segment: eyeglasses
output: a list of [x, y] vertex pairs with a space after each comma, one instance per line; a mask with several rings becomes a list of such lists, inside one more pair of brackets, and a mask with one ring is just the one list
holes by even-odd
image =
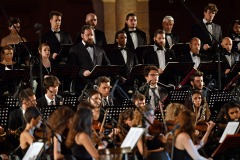
[[154, 76], [159, 76], [159, 74], [149, 74], [147, 75]]

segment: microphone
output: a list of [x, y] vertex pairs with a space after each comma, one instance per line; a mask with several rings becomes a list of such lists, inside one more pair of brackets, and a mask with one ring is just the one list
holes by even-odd
[[35, 23], [34, 26], [35, 29], [37, 30], [41, 30], [43, 26], [41, 26], [43, 25], [39, 23]]
[[78, 101], [80, 102], [85, 98], [83, 97], [87, 95], [86, 90], [87, 92], [88, 88], [89, 90], [92, 85], [93, 84], [90, 83], [86, 84], [86, 85], [82, 91], [81, 95], [79, 96]]
[[41, 34], [42, 26], [43, 28], [42, 24], [38, 23], [36, 23], [35, 22], [34, 27], [37, 31], [36, 32], [37, 34]]

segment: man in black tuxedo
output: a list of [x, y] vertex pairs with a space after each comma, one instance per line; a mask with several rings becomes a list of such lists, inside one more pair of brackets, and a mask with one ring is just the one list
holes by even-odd
[[190, 52], [188, 53], [183, 54], [180, 59], [180, 62], [191, 62], [195, 63], [194, 66], [195, 69], [197, 69], [200, 63], [204, 61], [207, 61], [206, 56], [202, 54], [200, 54], [200, 50], [201, 42], [199, 38], [195, 37], [193, 37], [190, 41], [189, 45], [190, 49]]
[[126, 47], [127, 40], [127, 36], [125, 31], [123, 30], [119, 31], [116, 34], [115, 40], [116, 40], [118, 47], [111, 53], [113, 54], [109, 54], [108, 57], [112, 65], [121, 65], [125, 66], [125, 76], [129, 73], [130, 69], [135, 65], [138, 64], [136, 55], [134, 51]]
[[[146, 33], [141, 30], [138, 28], [137, 27], [137, 17], [134, 13], [130, 13], [126, 16], [125, 27], [121, 30], [124, 30], [126, 32], [127, 36], [127, 42], [126, 46], [130, 49], [134, 50], [138, 47], [144, 45], [148, 44], [147, 43], [146, 37]], [[117, 37], [117, 35], [114, 36]], [[115, 43], [116, 45], [116, 40]]]
[[[99, 46], [103, 46], [107, 44], [106, 37], [105, 38], [105, 33], [102, 31], [96, 28], [97, 24], [97, 17], [94, 13], [90, 13], [86, 15], [86, 24], [92, 26], [92, 27], [94, 31], [93, 34], [94, 32], [94, 43]], [[81, 42], [82, 40], [81, 36], [78, 32], [77, 37], [77, 38], [75, 42], [76, 44]]]
[[68, 44], [72, 44], [72, 39], [69, 33], [65, 32], [61, 30], [60, 31], [62, 17], [62, 13], [57, 11], [51, 11], [49, 14], [50, 22], [51, 26], [51, 30], [50, 30], [42, 36], [42, 42], [45, 42], [49, 44], [53, 60], [54, 59], [56, 59], [57, 64], [58, 63], [62, 61], [61, 56], [59, 55], [63, 54], [59, 51], [61, 51], [61, 45]]
[[176, 60], [174, 51], [170, 49], [166, 48], [165, 47], [165, 33], [163, 30], [159, 29], [154, 33], [154, 46], [151, 48], [145, 51], [143, 55], [144, 64], [153, 64], [159, 67], [159, 73], [160, 75], [163, 71], [168, 62], [175, 62]]
[[[218, 25], [212, 22], [215, 16], [218, 11], [217, 6], [214, 4], [209, 3], [204, 9], [204, 17], [202, 21], [200, 21], [200, 25], [204, 28], [202, 28], [197, 24], [193, 25], [191, 33], [191, 37], [196, 37], [200, 39], [202, 43], [201, 49], [203, 50], [200, 52], [207, 54], [211, 59], [215, 52], [216, 44], [218, 44], [222, 39], [222, 31], [221, 26]], [[212, 34], [217, 41], [217, 42], [214, 40], [208, 32], [208, 31]]]
[[81, 89], [82, 89], [84, 85], [93, 80], [89, 78], [92, 69], [97, 65], [110, 65], [110, 63], [103, 49], [102, 49], [97, 45], [93, 43], [94, 35], [92, 27], [88, 25], [86, 25], [82, 27], [81, 35], [82, 39], [81, 43], [76, 44], [72, 47], [70, 49], [68, 61], [69, 66], [76, 66], [80, 67], [79, 76], [83, 82], [84, 84]]
[[60, 84], [60, 82], [56, 76], [49, 76], [45, 78], [44, 79], [43, 86], [45, 91], [45, 95], [37, 99], [37, 107], [41, 109], [42, 108], [46, 106], [55, 105], [61, 105], [62, 101], [61, 97], [57, 95], [58, 92], [58, 88]]
[[162, 25], [163, 29], [165, 32], [165, 48], [169, 48], [174, 44], [178, 43], [179, 41], [179, 36], [175, 35], [177, 34], [172, 33], [172, 31], [174, 24], [174, 18], [171, 16], [166, 16], [163, 18]]

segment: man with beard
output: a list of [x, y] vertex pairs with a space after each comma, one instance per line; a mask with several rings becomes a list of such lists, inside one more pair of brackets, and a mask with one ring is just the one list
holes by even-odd
[[159, 73], [160, 75], [163, 71], [168, 62], [175, 62], [176, 60], [174, 51], [170, 49], [166, 48], [165, 47], [165, 33], [163, 30], [159, 29], [154, 33], [154, 46], [151, 48], [145, 51], [143, 55], [144, 64], [151, 64], [156, 65], [159, 69]]
[[[82, 41], [79, 43], [70, 48], [68, 60], [68, 64], [71, 66], [78, 66], [80, 69], [78, 75], [79, 79], [80, 81], [80, 77], [83, 84], [87, 84], [89, 82], [93, 80], [89, 78], [91, 71], [96, 65], [110, 65], [110, 63], [103, 49], [102, 49], [98, 46], [94, 44], [94, 35], [92, 27], [88, 25], [83, 25], [81, 33]], [[84, 88], [82, 87], [84, 86], [79, 86], [76, 83], [75, 88], [76, 90]]]

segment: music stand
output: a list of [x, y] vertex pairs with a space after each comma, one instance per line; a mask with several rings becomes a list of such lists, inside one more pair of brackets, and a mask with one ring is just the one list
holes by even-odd
[[58, 77], [59, 81], [60, 80], [62, 87], [62, 91], [65, 89], [63, 89], [64, 87], [64, 83], [65, 79], [68, 83], [68, 79], [70, 81], [76, 79], [78, 77], [78, 73], [80, 68], [77, 66], [70, 66], [64, 65], [60, 65], [56, 67], [55, 67], [51, 73], [51, 75], [53, 75], [57, 77]]
[[74, 45], [72, 44], [61, 44], [60, 50], [58, 54], [58, 56], [64, 57], [67, 58], [68, 57], [70, 48]]
[[[39, 55], [38, 49], [39, 43], [38, 41], [29, 41], [27, 42], [21, 42], [16, 46], [18, 46], [17, 49], [17, 53], [21, 53], [19, 54], [22, 55], [28, 53], [28, 50], [27, 52], [26, 47], [30, 50], [32, 55], [36, 56], [37, 58]], [[27, 46], [25, 47], [23, 46]]]
[[143, 60], [144, 52], [149, 49], [154, 47], [152, 46], [154, 45], [143, 45], [136, 48], [136, 54], [138, 61], [139, 64], [143, 64]]
[[171, 81], [175, 80], [176, 84], [177, 87], [179, 83], [182, 78], [186, 77], [189, 72], [193, 69], [194, 63], [180, 62], [182, 63], [176, 62], [168, 62], [162, 74], [160, 75], [159, 80], [159, 81], [163, 80], [167, 80], [169, 82], [173, 82]]
[[[202, 72], [206, 75], [212, 75], [214, 72], [215, 74], [218, 68], [218, 62], [201, 62], [198, 67], [198, 70]], [[223, 71], [224, 67], [226, 64], [227, 63], [221, 62], [220, 61], [221, 65], [221, 71]]]
[[9, 110], [9, 107], [7, 107], [1, 106], [0, 109], [0, 116], [1, 114], [0, 119], [0, 123], [3, 127], [4, 128], [6, 129], [8, 125]]
[[232, 100], [235, 97], [228, 91], [212, 91], [214, 92], [210, 92], [209, 100], [208, 104], [211, 111], [211, 113], [210, 120], [215, 121], [217, 120], [219, 111], [221, 107], [222, 106], [226, 103]]
[[64, 94], [62, 95], [63, 99], [63, 105], [67, 105], [72, 107], [74, 111], [75, 110], [76, 111], [77, 110], [78, 100], [79, 95], [74, 93], [69, 93], [71, 94]]
[[144, 72], [144, 68], [149, 65], [143, 64], [138, 64], [140, 65], [136, 65], [132, 67], [128, 75], [127, 79], [125, 83], [133, 83], [134, 79], [136, 79], [140, 82], [144, 82], [145, 80], [143, 72]]
[[48, 119], [49, 115], [51, 115], [55, 109], [56, 110], [59, 106], [60, 105], [48, 105], [50, 106], [45, 106], [41, 108], [41, 112], [43, 113], [43, 117], [44, 119]]
[[171, 47], [171, 48], [174, 52], [176, 57], [176, 61], [180, 61], [180, 58], [182, 55], [190, 53], [190, 48], [188, 43], [176, 43], [178, 44], [173, 44]]
[[240, 134], [237, 134], [233, 135], [227, 135], [223, 142], [223, 144], [222, 142], [214, 152], [211, 157], [215, 157], [217, 155], [231, 155], [235, 152], [233, 151], [237, 152], [236, 151], [235, 149], [239, 149], [240, 147]]
[[132, 109], [133, 111], [135, 107], [133, 106], [135, 105], [130, 105], [132, 106], [110, 106], [106, 108], [109, 108], [108, 113], [106, 118], [106, 122], [108, 123], [111, 122], [112, 119], [118, 120], [119, 116], [119, 114], [125, 110]]
[[17, 80], [28, 80], [29, 78], [29, 74], [27, 70], [5, 70], [0, 76], [2, 81]]
[[124, 66], [114, 65], [107, 65], [109, 66], [104, 65], [103, 67], [103, 65], [99, 66], [101, 65], [96, 65], [91, 72], [90, 76], [88, 77], [92, 78], [96, 78], [100, 76], [110, 76], [108, 77], [113, 76], [122, 75], [124, 72]]

